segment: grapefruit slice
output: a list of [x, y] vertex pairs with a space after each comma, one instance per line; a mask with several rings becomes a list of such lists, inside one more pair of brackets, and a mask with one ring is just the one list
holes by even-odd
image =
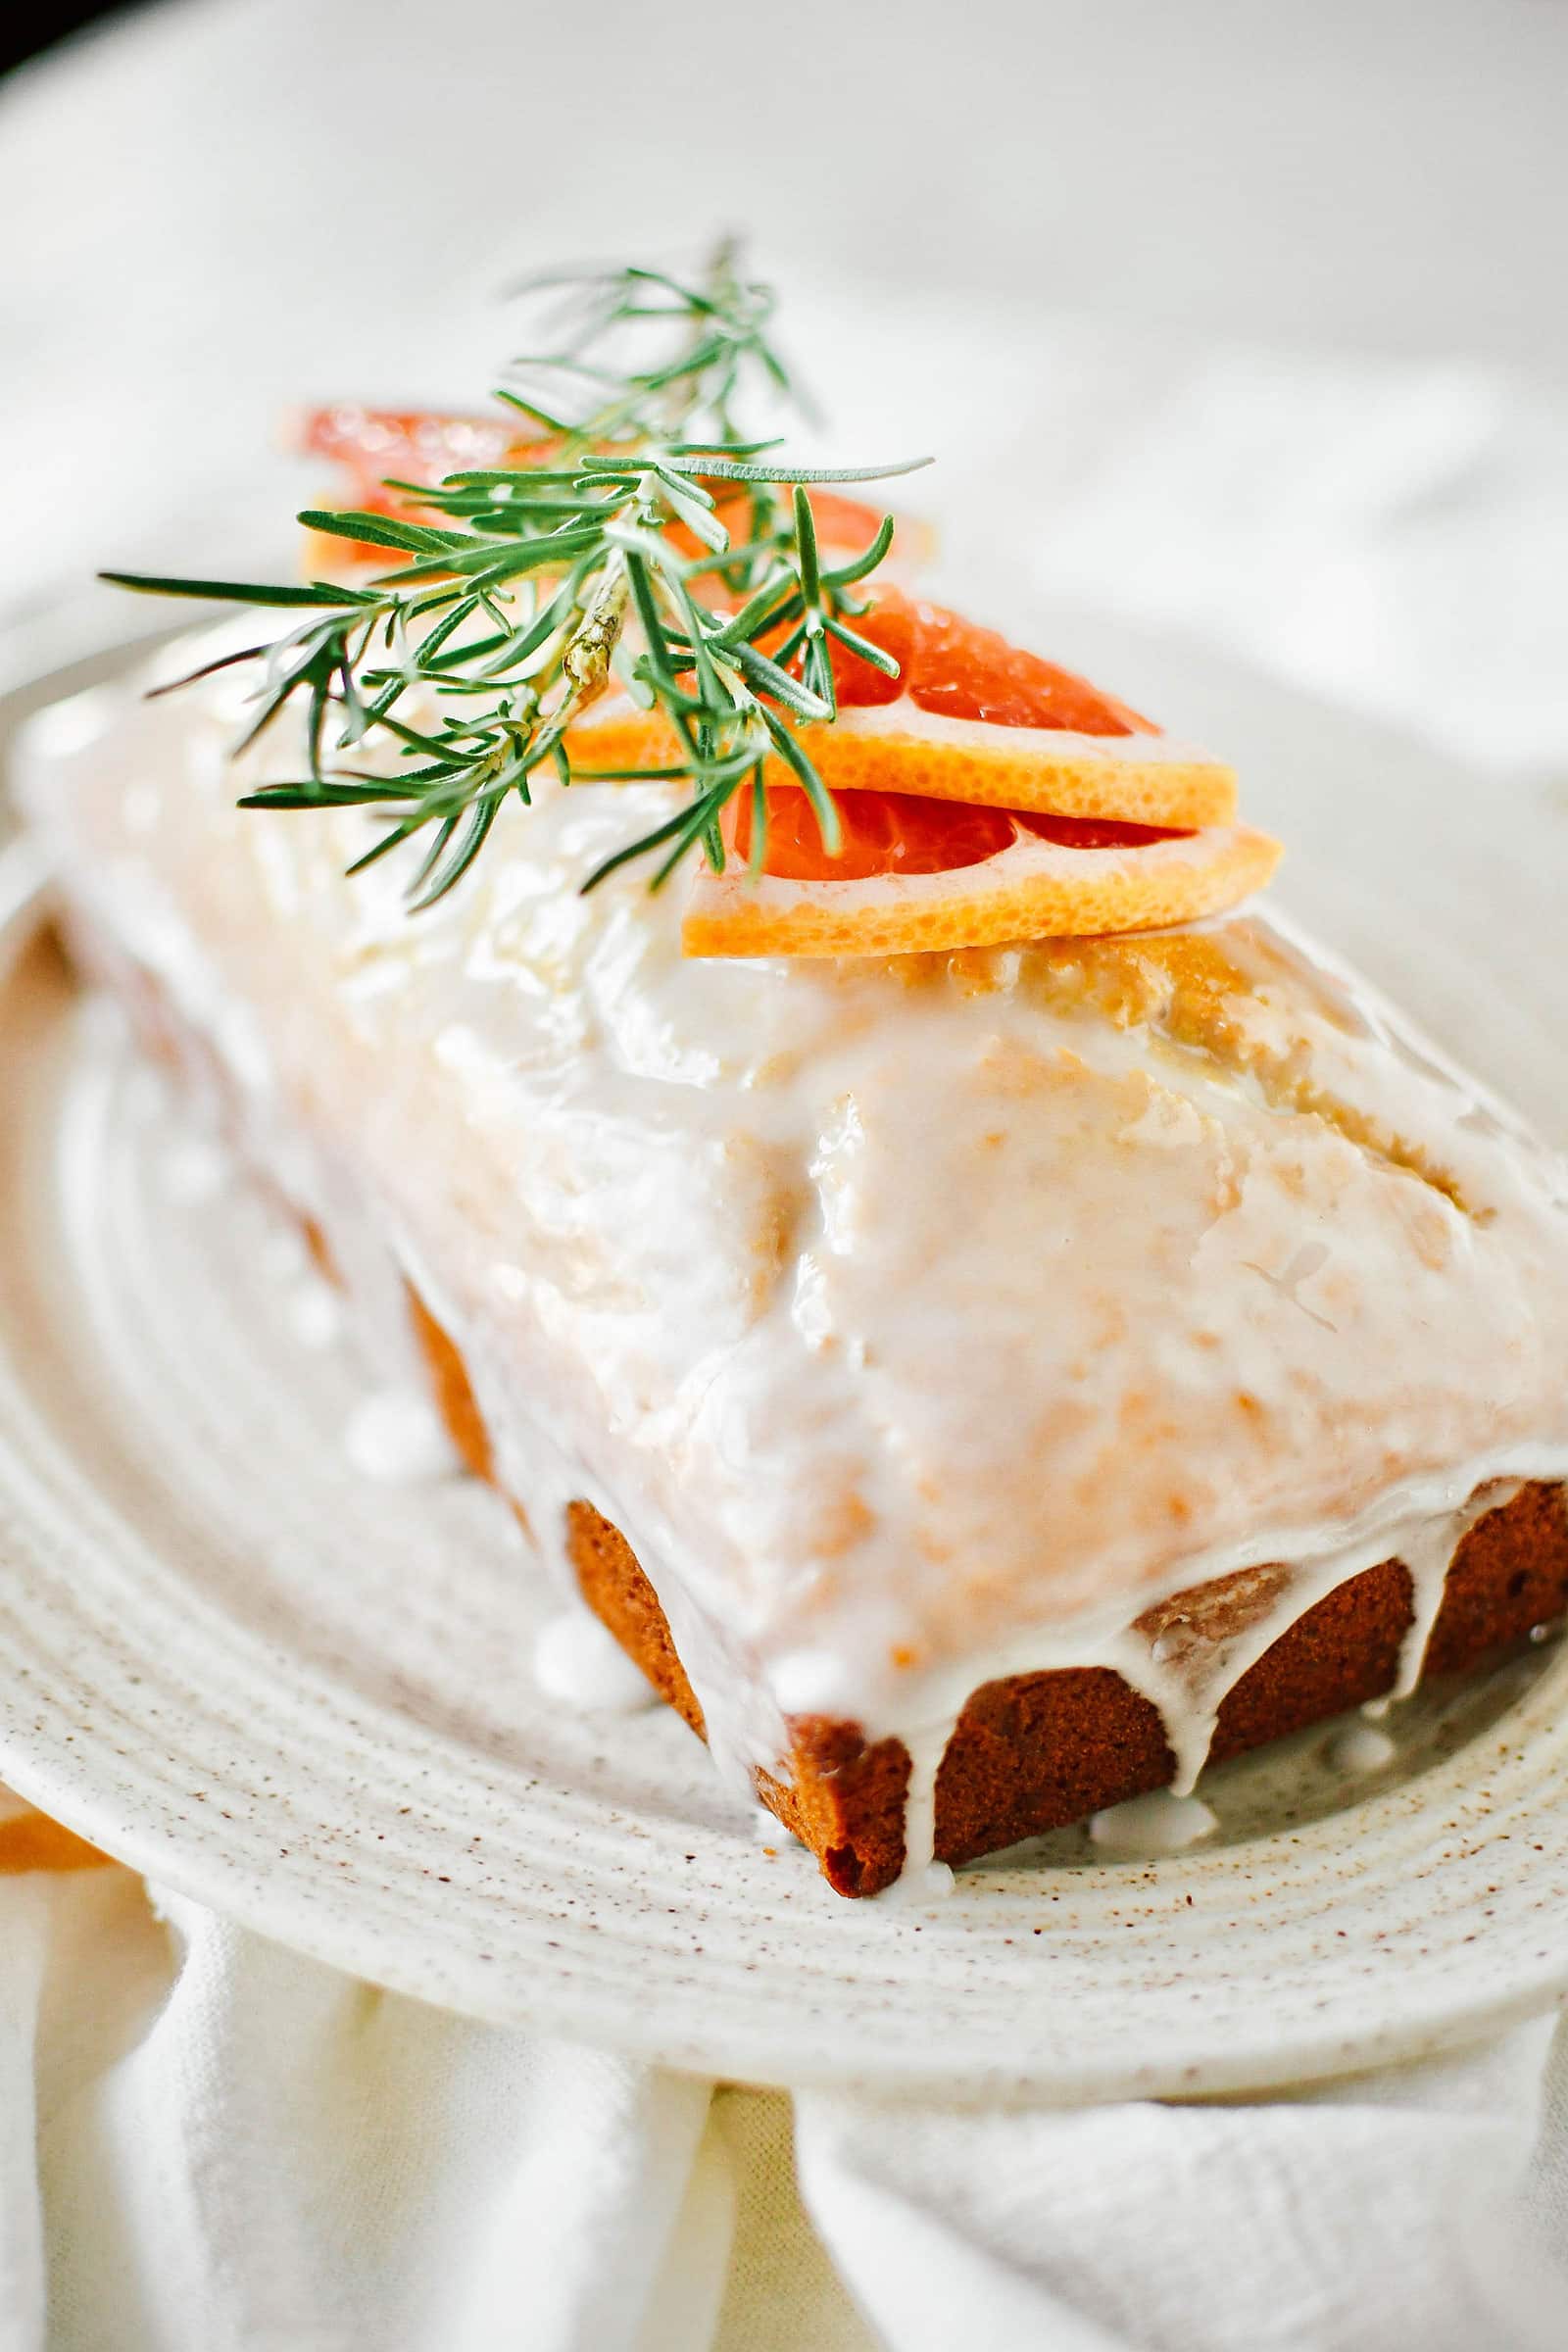
[[1096, 935], [1160, 928], [1223, 911], [1264, 885], [1279, 859], [1280, 844], [1245, 826], [1229, 825], [1183, 831], [981, 806], [962, 807], [902, 794], [858, 792], [839, 803], [844, 838], [837, 857], [823, 849], [807, 796], [795, 786], [769, 786], [764, 870], [750, 874], [750, 795], [737, 795], [724, 811], [725, 871], [697, 875], [683, 922], [683, 952], [692, 956], [829, 956], [944, 951], [1044, 937]]
[[[873, 790], [995, 807], [1188, 830], [1230, 824], [1236, 813], [1236, 778], [1230, 766], [1167, 737], [1152, 722], [1084, 679], [944, 608], [909, 596], [878, 577], [870, 610], [854, 620], [854, 629], [900, 663], [896, 678], [838, 643], [831, 647], [840, 710], [835, 722], [801, 728], [802, 743], [826, 786], [842, 793]], [[676, 756], [674, 738], [662, 714], [642, 711], [618, 693], [595, 706], [569, 734], [572, 756], [586, 766], [629, 768], [662, 764]], [[783, 783], [790, 771], [772, 759], [768, 780]]]
[[301, 453], [323, 456], [347, 468], [355, 495], [347, 503], [363, 507], [379, 494], [388, 476], [432, 487], [454, 471], [488, 467], [528, 459], [513, 459], [514, 449], [537, 455], [545, 436], [529, 431], [521, 417], [371, 409], [359, 404], [339, 403], [299, 416], [289, 440]]
[[[348, 494], [335, 503], [343, 510], [357, 510], [407, 520], [436, 519], [411, 494], [386, 488], [388, 478], [433, 487], [455, 471], [547, 463], [556, 445], [551, 436], [530, 430], [521, 417], [381, 410], [342, 403], [306, 413], [297, 419], [289, 439], [301, 452], [329, 458], [348, 471]], [[880, 526], [882, 511], [829, 490], [814, 487], [809, 494], [820, 544], [831, 562], [863, 554]], [[307, 565], [394, 567], [397, 557], [384, 547], [307, 530]], [[909, 570], [929, 555], [931, 534], [925, 526], [901, 517], [887, 562]], [[717, 516], [735, 540], [748, 534], [745, 491], [733, 484], [714, 484]], [[695, 557], [709, 553], [683, 523], [670, 523], [667, 534], [681, 553]]]
[[[340, 402], [299, 415], [287, 437], [297, 451], [331, 459], [348, 477], [342, 495], [319, 502], [337, 512], [360, 511], [407, 521], [440, 520], [415, 495], [387, 487], [388, 478], [433, 488], [453, 472], [541, 461], [551, 445], [544, 435], [530, 432], [522, 418], [375, 409]], [[396, 552], [374, 543], [350, 540], [306, 526], [303, 564], [309, 576], [333, 578], [362, 567], [391, 570], [402, 561]]]

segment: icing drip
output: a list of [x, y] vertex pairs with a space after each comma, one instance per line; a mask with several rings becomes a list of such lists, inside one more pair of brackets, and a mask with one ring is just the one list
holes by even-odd
[[1106, 1853], [1121, 1857], [1152, 1858], [1182, 1851], [1209, 1836], [1218, 1825], [1215, 1813], [1199, 1798], [1160, 1788], [1092, 1815], [1088, 1827], [1092, 1842]]
[[172, 1202], [182, 1206], [193, 1206], [216, 1198], [232, 1176], [232, 1165], [229, 1153], [218, 1140], [192, 1134], [173, 1143], [165, 1156], [162, 1173], [165, 1192]]
[[921, 1732], [906, 1731], [902, 1735], [911, 1762], [905, 1808], [905, 1878], [920, 1880], [928, 1870], [946, 1867], [934, 1862], [937, 1784], [941, 1763], [955, 1726], [951, 1721]]
[[[1128, 1806], [1148, 1805], [1150, 1815], [1128, 1812], [1138, 1837], [1148, 1835], [1148, 1822], [1198, 1821], [1198, 1815], [1171, 1815], [1156, 1800], [1187, 1803], [1206, 1764], [1218, 1716], [1230, 1691], [1297, 1621], [1351, 1577], [1392, 1557], [1401, 1558], [1410, 1572], [1413, 1614], [1401, 1645], [1397, 1687], [1362, 1709], [1363, 1716], [1377, 1717], [1415, 1688], [1453, 1554], [1474, 1524], [1517, 1494], [1523, 1480], [1478, 1468], [1446, 1483], [1464, 1496], [1455, 1504], [1440, 1490], [1407, 1515], [1391, 1517], [1387, 1506], [1373, 1511], [1368, 1525], [1298, 1567], [1254, 1569], [1255, 1601], [1250, 1621], [1220, 1639], [1206, 1640], [1201, 1622], [1201, 1596], [1184, 1589], [1178, 1596], [1188, 1607], [1174, 1615], [1156, 1612], [1099, 1641], [1085, 1630], [1074, 1645], [1018, 1646], [975, 1669], [972, 1685], [1054, 1666], [1103, 1665], [1116, 1672], [1157, 1709], [1176, 1767], [1171, 1786]], [[960, 1699], [949, 1720], [910, 1739], [911, 1763], [906, 1870], [917, 1869], [929, 1855], [934, 1827], [935, 1790], [942, 1758], [962, 1711]], [[1126, 1808], [1116, 1806], [1095, 1820], [1117, 1825]], [[1562, 1456], [1552, 1455], [1543, 1474], [1562, 1476]]]
[[363, 1399], [351, 1415], [343, 1434], [344, 1450], [353, 1467], [366, 1477], [388, 1484], [423, 1484], [450, 1476], [461, 1467], [434, 1403], [426, 1396], [402, 1389], [376, 1392]]
[[1446, 1518], [1411, 1526], [1402, 1537], [1397, 1553], [1411, 1575], [1413, 1613], [1401, 1644], [1396, 1680], [1388, 1699], [1407, 1697], [1418, 1685], [1433, 1628], [1441, 1608], [1449, 1565], [1463, 1538], [1491, 1510], [1503, 1506], [1519, 1493], [1522, 1481], [1502, 1478], [1480, 1487], [1457, 1511]]
[[952, 1867], [942, 1862], [933, 1861], [912, 1872], [907, 1865], [900, 1878], [873, 1899], [887, 1907], [920, 1907], [948, 1899], [956, 1891], [956, 1876]]
[[334, 1289], [320, 1277], [308, 1274], [299, 1280], [285, 1303], [290, 1328], [301, 1345], [314, 1350], [326, 1348], [334, 1344], [342, 1334], [343, 1322], [342, 1302]]
[[300, 1279], [309, 1267], [309, 1255], [304, 1240], [295, 1224], [277, 1224], [268, 1233], [260, 1250], [260, 1264], [270, 1278], [280, 1285], [292, 1284]]
[[578, 1606], [552, 1617], [536, 1635], [532, 1660], [533, 1677], [543, 1691], [566, 1705], [586, 1711], [625, 1715], [641, 1712], [657, 1703], [657, 1696], [643, 1675], [604, 1626], [587, 1609]]
[[1395, 1760], [1397, 1752], [1396, 1742], [1389, 1734], [1366, 1722], [1352, 1722], [1340, 1728], [1327, 1742], [1325, 1756], [1332, 1769], [1349, 1775], [1365, 1775], [1379, 1771]]

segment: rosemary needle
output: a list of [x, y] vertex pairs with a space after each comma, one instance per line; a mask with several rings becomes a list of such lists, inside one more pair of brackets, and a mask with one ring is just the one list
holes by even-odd
[[[832, 468], [792, 466], [738, 421], [750, 392], [791, 393], [790, 375], [769, 335], [773, 290], [743, 278], [725, 246], [699, 285], [641, 267], [533, 282], [566, 295], [558, 346], [519, 363], [520, 380], [496, 394], [538, 431], [531, 462], [454, 472], [436, 487], [391, 482], [423, 516], [308, 510], [299, 518], [314, 530], [387, 549], [401, 564], [364, 585], [250, 583], [108, 572], [104, 578], [137, 592], [298, 610], [303, 617], [280, 640], [210, 662], [178, 685], [231, 664], [260, 663], [263, 682], [242, 750], [290, 703], [303, 706], [309, 773], [245, 795], [245, 808], [385, 808], [388, 823], [358, 867], [419, 834], [428, 840], [407, 895], [414, 910], [435, 904], [476, 860], [506, 797], [528, 803], [533, 773], [547, 766], [568, 785], [576, 774], [570, 725], [614, 676], [643, 706], [661, 710], [671, 730], [670, 764], [651, 772], [688, 788], [677, 812], [609, 857], [581, 885], [658, 851], [654, 889], [695, 850], [722, 868], [721, 810], [742, 790], [755, 814], [751, 869], [762, 866], [766, 761], [781, 760], [809, 798], [825, 847], [837, 849], [838, 816], [798, 727], [837, 716], [830, 639], [894, 675], [898, 664], [854, 629], [858, 586], [884, 558], [893, 534], [889, 516], [861, 555], [836, 565], [823, 563], [806, 484], [880, 481], [928, 462]], [[385, 775], [344, 763], [370, 746], [396, 747]], [[718, 512], [712, 485], [727, 486], [743, 524], [733, 537]], [[700, 552], [681, 553], [672, 525]]]

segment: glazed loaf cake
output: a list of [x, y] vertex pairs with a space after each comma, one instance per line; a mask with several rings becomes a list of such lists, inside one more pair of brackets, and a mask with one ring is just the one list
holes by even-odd
[[1353, 978], [1262, 913], [1170, 934], [824, 963], [683, 961], [678, 900], [620, 875], [584, 901], [574, 883], [635, 824], [658, 822], [665, 787], [541, 789], [534, 809], [504, 808], [488, 858], [433, 911], [410, 922], [391, 858], [351, 883], [341, 871], [372, 835], [355, 811], [292, 820], [237, 813], [234, 793], [300, 763], [280, 725], [237, 771], [226, 760], [244, 691], [221, 675], [176, 704], [108, 690], [45, 715], [23, 750], [24, 799], [53, 849], [73, 937], [218, 1085], [252, 1160], [318, 1233], [374, 1347], [423, 1360], [466, 1455], [516, 1504], [550, 1571], [582, 1595], [718, 1756], [813, 1848], [841, 1892], [868, 1894], [936, 1856], [957, 1862], [1168, 1782], [1188, 1787], [1202, 1764], [1477, 1655], [1560, 1610], [1568, 1593], [1568, 1178], [1552, 1153]]

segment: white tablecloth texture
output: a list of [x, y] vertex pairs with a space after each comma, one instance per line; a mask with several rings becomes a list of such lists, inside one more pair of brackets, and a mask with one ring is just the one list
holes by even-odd
[[727, 2087], [464, 2019], [345, 1978], [104, 1864], [0, 1878], [0, 2352], [1557, 2352], [1568, 2325], [1568, 2033], [1542, 2019], [1467, 2054], [1259, 2102], [975, 2114], [814, 2094], [796, 2098]]
[[[506, 331], [474, 299], [508, 262], [623, 248], [629, 189], [650, 245], [686, 236], [747, 167], [753, 214], [805, 289], [799, 346], [835, 363], [841, 450], [942, 449], [938, 502], [971, 569], [962, 517], [988, 495], [1029, 586], [1202, 638], [1431, 737], [1510, 790], [1568, 771], [1568, 418], [1552, 386], [1568, 353], [1548, 261], [1563, 223], [1562, 12], [1515, 0], [1267, 9], [1278, 60], [1238, 83], [1234, 8], [1040, 5], [1023, 16], [979, 0], [956, 45], [946, 10], [801, 1], [800, 51], [752, 61], [785, 123], [802, 56], [823, 156], [809, 172], [748, 131], [734, 48], [714, 63], [711, 10], [555, 12], [478, 0], [450, 25], [410, 0], [264, 0], [165, 11], [15, 86], [0, 146], [6, 344], [7, 543], [0, 654], [13, 673], [99, 613], [39, 633], [28, 615], [103, 560], [210, 569], [289, 481], [254, 453], [284, 397], [467, 397]], [[711, 2084], [463, 2020], [345, 1979], [106, 1865], [0, 1874], [0, 2352], [1530, 2352], [1568, 2341], [1568, 2040], [1544, 2019], [1448, 2059], [1246, 2103], [965, 2114]], [[616, 45], [680, 107], [705, 72], [723, 101], [686, 137], [628, 100], [609, 158], [564, 174], [526, 143], [526, 90], [612, 59]], [[405, 112], [458, 43], [469, 69], [442, 169], [394, 171]], [[458, 153], [476, 189], [514, 179], [517, 232], [495, 202], [476, 231]], [[958, 141], [919, 129], [944, 99], [963, 110]], [[1095, 80], [1117, 89], [1109, 151], [1092, 103]]]

